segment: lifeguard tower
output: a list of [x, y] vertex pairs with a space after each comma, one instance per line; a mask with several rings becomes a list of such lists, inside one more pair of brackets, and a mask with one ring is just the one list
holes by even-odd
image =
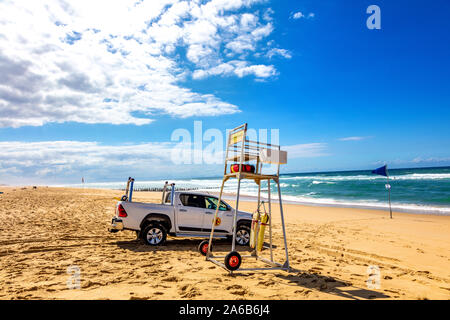
[[[206, 260], [211, 262], [225, 269], [231, 273], [237, 270], [241, 271], [262, 270], [290, 270], [282, 201], [279, 178], [280, 164], [287, 164], [287, 152], [280, 150], [280, 146], [256, 141], [252, 141], [247, 138], [247, 123], [232, 129], [229, 133], [225, 159], [224, 172], [218, 203], [213, 220], [209, 242], [204, 241], [207, 246], [206, 256]], [[254, 243], [254, 248], [249, 255], [241, 255], [235, 250], [236, 240], [237, 213], [239, 208], [240, 193], [241, 181], [245, 179], [253, 180], [258, 186], [257, 208], [252, 221], [252, 235], [259, 244]], [[236, 205], [233, 217], [233, 237], [231, 246], [231, 250], [226, 256], [214, 255], [211, 251], [214, 232], [225, 183], [231, 179], [237, 179]], [[285, 253], [285, 259], [284, 263], [275, 262], [273, 257], [272, 226], [271, 181], [273, 180], [277, 186]], [[261, 221], [260, 217], [261, 199], [261, 181], [267, 181], [268, 205], [268, 212], [263, 213], [268, 217], [268, 221]], [[261, 256], [259, 251], [262, 249], [264, 240], [264, 230], [267, 224], [269, 228], [269, 244], [270, 258], [266, 258]], [[264, 267], [244, 268], [240, 268], [243, 258], [250, 258], [263, 262]], [[263, 164], [269, 164], [276, 165], [277, 169], [275, 174], [265, 174], [262, 172]], [[242, 169], [249, 164], [254, 164], [254, 169], [252, 173]], [[239, 170], [230, 170], [229, 163], [234, 163], [234, 168], [239, 164]], [[257, 234], [262, 229], [263, 234]], [[222, 262], [217, 259], [225, 259]]]

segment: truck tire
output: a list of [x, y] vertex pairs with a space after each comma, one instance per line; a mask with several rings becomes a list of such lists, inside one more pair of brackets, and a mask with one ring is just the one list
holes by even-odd
[[250, 242], [250, 227], [244, 224], [242, 224], [237, 227], [236, 236], [236, 244], [243, 246], [248, 246]]
[[155, 246], [161, 245], [166, 241], [167, 233], [166, 229], [160, 224], [158, 223], [151, 222], [146, 226], [141, 234], [142, 239], [146, 245]]

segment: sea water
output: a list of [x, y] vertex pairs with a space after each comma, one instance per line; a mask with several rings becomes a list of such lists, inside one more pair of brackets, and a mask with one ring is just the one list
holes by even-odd
[[[370, 170], [356, 171], [327, 172], [313, 173], [299, 173], [281, 174], [280, 181], [283, 202], [294, 203], [312, 205], [353, 207], [379, 209], [388, 210], [388, 194], [386, 177], [372, 174]], [[391, 195], [392, 209], [396, 211], [450, 215], [450, 167], [439, 167], [436, 168], [389, 169], [389, 183], [391, 187]], [[176, 187], [182, 188], [204, 190], [214, 193], [219, 192], [222, 180], [220, 176], [213, 178], [199, 178], [170, 181], [176, 183]], [[258, 193], [258, 187], [253, 181], [243, 180], [241, 184], [241, 195], [253, 201]], [[124, 189], [126, 182], [85, 183], [85, 188], [101, 188]], [[136, 189], [149, 188], [161, 188], [165, 181], [161, 180], [139, 181], [138, 178], [134, 185]], [[226, 184], [224, 190], [228, 195], [236, 193], [237, 185], [236, 179], [229, 179]], [[272, 180], [271, 187], [271, 196], [275, 201], [278, 197], [276, 185]], [[267, 183], [262, 183], [262, 199], [268, 199]], [[83, 185], [70, 185], [75, 188]]]

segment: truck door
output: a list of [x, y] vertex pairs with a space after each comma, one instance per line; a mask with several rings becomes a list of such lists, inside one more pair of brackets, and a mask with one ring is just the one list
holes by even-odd
[[203, 224], [205, 213], [205, 201], [204, 196], [195, 194], [180, 194], [179, 198], [180, 200], [177, 206], [177, 218], [178, 230], [182, 231], [201, 232]]
[[[221, 204], [219, 208], [218, 215], [218, 225], [216, 224], [215, 228], [215, 232], [220, 233], [231, 232], [232, 228], [233, 215], [231, 207], [227, 205], [221, 200]], [[212, 223], [214, 216], [215, 211], [217, 207], [218, 202], [218, 198], [213, 196], [205, 196], [206, 208], [206, 212], [203, 227], [204, 231], [211, 232]]]

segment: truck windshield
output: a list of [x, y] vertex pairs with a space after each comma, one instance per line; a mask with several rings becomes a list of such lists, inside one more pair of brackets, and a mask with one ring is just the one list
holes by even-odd
[[[205, 197], [206, 204], [206, 208], [215, 210], [217, 208], [218, 200], [217, 198], [213, 197]], [[228, 209], [227, 205], [223, 202], [221, 200], [221, 204], [219, 208], [220, 211], [227, 211]]]

